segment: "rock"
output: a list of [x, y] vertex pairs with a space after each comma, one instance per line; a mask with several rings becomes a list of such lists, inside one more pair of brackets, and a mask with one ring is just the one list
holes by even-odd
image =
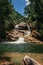
[[41, 34], [35, 30], [32, 31], [32, 36], [35, 37], [36, 37]]
[[24, 22], [20, 22], [20, 23], [15, 25], [15, 29], [24, 30], [30, 30], [30, 26], [26, 23]]
[[13, 36], [8, 35], [7, 40], [10, 41], [15, 41], [19, 38], [17, 36], [13, 37]]
[[19, 29], [22, 30], [27, 30], [28, 28], [26, 23], [24, 22], [20, 22], [19, 25]]
[[24, 41], [27, 42], [32, 42], [32, 38], [31, 35], [26, 36], [28, 35], [26, 35], [24, 38]]
[[18, 31], [17, 31], [14, 29], [10, 31], [9, 32], [7, 35], [7, 36], [6, 40], [9, 41], [17, 41], [19, 37], [18, 35]]
[[22, 65], [40, 65], [38, 62], [26, 55], [23, 60], [22, 63]]

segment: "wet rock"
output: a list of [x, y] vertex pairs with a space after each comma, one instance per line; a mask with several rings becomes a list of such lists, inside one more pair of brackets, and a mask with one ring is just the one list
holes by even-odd
[[8, 35], [7, 40], [11, 41], [15, 41], [19, 38], [16, 36], [14, 37], [10, 35]]
[[14, 30], [9, 31], [9, 34], [8, 32], [6, 40], [9, 41], [14, 41], [18, 40], [19, 36], [16, 35], [18, 35], [18, 31], [17, 31], [13, 29]]

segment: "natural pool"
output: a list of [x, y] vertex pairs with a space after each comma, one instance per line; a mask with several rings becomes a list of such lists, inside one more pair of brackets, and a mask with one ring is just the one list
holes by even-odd
[[[12, 62], [14, 62], [15, 65], [21, 65], [21, 63], [25, 55], [27, 55], [34, 59], [42, 65], [43, 65], [43, 44], [39, 44], [31, 43], [17, 44], [4, 44], [0, 43], [0, 52], [1, 56], [4, 55], [4, 56], [9, 57], [11, 58]], [[2, 54], [1, 55], [1, 53], [2, 53]], [[5, 54], [3, 54], [3, 53], [4, 53]], [[18, 58], [19, 58], [19, 59], [18, 60]]]
[[43, 53], [43, 44], [39, 44], [31, 43], [19, 44], [4, 44], [0, 43], [0, 53], [5, 52], [13, 52], [26, 53]]

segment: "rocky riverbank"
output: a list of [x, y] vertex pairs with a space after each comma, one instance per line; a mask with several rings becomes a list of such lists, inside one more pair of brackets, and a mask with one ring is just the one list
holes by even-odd
[[43, 42], [37, 39], [36, 38], [37, 34], [38, 35], [40, 34], [38, 32], [34, 30], [31, 32], [30, 26], [26, 23], [24, 22], [20, 22], [19, 24], [15, 24], [14, 29], [12, 29], [8, 31], [6, 31], [6, 40], [4, 41], [11, 43], [25, 43], [29, 42], [30, 44], [30, 42], [34, 43], [38, 43], [42, 44]]
[[33, 37], [32, 38], [32, 34], [31, 31], [27, 30], [18, 30], [14, 29], [8, 32], [7, 33], [7, 40], [6, 38], [7, 42], [8, 42], [12, 44], [17, 43], [17, 44], [22, 43], [33, 43], [31, 42], [36, 43], [42, 44], [43, 42]]

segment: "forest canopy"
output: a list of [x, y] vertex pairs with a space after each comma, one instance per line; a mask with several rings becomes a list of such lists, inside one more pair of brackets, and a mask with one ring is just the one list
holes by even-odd
[[[43, 0], [29, 0], [30, 4], [26, 6], [24, 11], [25, 15], [28, 15], [27, 20], [29, 23], [33, 24], [37, 31], [40, 33], [39, 38], [42, 39], [43, 39]], [[38, 36], [37, 35], [37, 37], [38, 37]]]
[[[6, 30], [9, 30], [9, 24], [11, 23], [15, 24], [13, 23], [18, 23], [24, 21], [27, 23], [31, 23], [35, 29], [36, 30], [41, 34], [37, 36], [38, 38], [43, 40], [43, 0], [28, 0], [30, 1], [29, 5], [26, 6], [24, 10], [24, 12], [25, 16], [28, 16], [26, 17], [23, 16], [16, 11], [15, 10], [15, 9], [12, 3], [12, 0], [0, 0], [0, 37], [2, 38], [6, 38]], [[12, 27], [11, 26], [11, 28], [12, 28]]]
[[24, 20], [23, 16], [17, 12], [16, 12], [12, 3], [12, 0], [0, 0], [0, 37], [2, 38], [6, 38], [6, 35], [5, 31], [9, 29], [9, 24], [14, 22], [18, 22], [17, 23]]

